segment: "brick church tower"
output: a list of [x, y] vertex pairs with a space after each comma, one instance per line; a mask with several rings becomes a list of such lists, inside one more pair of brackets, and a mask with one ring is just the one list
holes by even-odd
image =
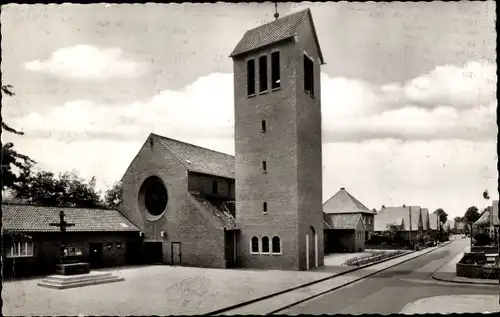
[[235, 157], [236, 219], [241, 229], [238, 245], [238, 263], [241, 267], [279, 269], [306, 270], [323, 265], [324, 251], [322, 201], [322, 147], [321, 122], [320, 67], [324, 62], [310, 11], [308, 9], [284, 17], [246, 32], [231, 54], [234, 64], [235, 128]]

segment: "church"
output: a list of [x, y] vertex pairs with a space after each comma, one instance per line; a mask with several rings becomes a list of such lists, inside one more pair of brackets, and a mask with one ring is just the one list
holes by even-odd
[[323, 265], [322, 158], [320, 80], [320, 67], [324, 62], [309, 8], [284, 17], [246, 32], [231, 54], [234, 65], [235, 157], [153, 134], [149, 136], [123, 176], [123, 204], [117, 209], [142, 231], [145, 254], [164, 264], [221, 268], [235, 267], [298, 270], [306, 270]]
[[322, 200], [322, 156], [320, 67], [324, 62], [311, 14], [307, 9], [275, 20], [246, 32], [230, 55], [234, 65], [235, 157], [152, 133], [148, 136], [122, 177], [122, 201], [116, 210], [95, 210], [2, 204], [4, 236], [4, 275], [37, 274], [49, 273], [62, 256], [59, 250], [62, 239], [54, 225], [60, 212], [64, 212], [71, 226], [67, 230], [64, 253], [87, 259], [92, 267], [161, 263], [168, 265], [221, 268], [231, 267], [294, 270], [307, 270], [324, 265], [324, 222]]

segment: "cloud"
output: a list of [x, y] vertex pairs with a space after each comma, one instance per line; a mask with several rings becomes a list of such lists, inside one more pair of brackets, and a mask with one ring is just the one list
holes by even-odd
[[[483, 203], [475, 199], [486, 187], [493, 191], [496, 185], [496, 98], [475, 98], [479, 91], [492, 91], [491, 82], [476, 76], [470, 84], [474, 91], [446, 77], [460, 73], [455, 66], [444, 66], [404, 83], [389, 83], [379, 86], [358, 79], [334, 78], [322, 74], [322, 105], [324, 181], [323, 195], [325, 201], [343, 185], [371, 208], [394, 204], [420, 204], [433, 209], [442, 207], [454, 215], [464, 214], [463, 206]], [[45, 112], [33, 112], [8, 121], [13, 125], [25, 129], [26, 135], [21, 137], [13, 136], [15, 144], [21, 152], [31, 155], [45, 167], [57, 172], [78, 168], [84, 177], [98, 176], [100, 189], [110, 185], [120, 177], [150, 132], [156, 133], [230, 154], [234, 153], [233, 125], [234, 121], [233, 74], [214, 73], [203, 77], [178, 91], [164, 90], [149, 98], [121, 104], [100, 103], [87, 99], [68, 101]], [[442, 86], [442, 90], [428, 89], [415, 93], [411, 87], [425, 82], [426, 87]], [[476, 69], [476, 73], [488, 74], [488, 65], [470, 63], [461, 69], [470, 69], [471, 65], [486, 67], [485, 71]]]
[[51, 54], [50, 58], [43, 60], [33, 60], [25, 63], [24, 68], [29, 71], [49, 74], [58, 77], [82, 80], [102, 80], [140, 77], [145, 71], [145, 65], [135, 61], [126, 56], [121, 48], [101, 48], [90, 45], [78, 45], [59, 49]]
[[[491, 66], [479, 63], [469, 63], [459, 72], [455, 66], [439, 67], [427, 74], [402, 84], [394, 83], [378, 86], [357, 79], [331, 78], [322, 73], [322, 118], [324, 143], [357, 141], [390, 138], [405, 140], [461, 139], [482, 140], [495, 139], [497, 129], [495, 117], [497, 103], [495, 98], [488, 97], [473, 98], [468, 95], [478, 96], [478, 92], [495, 90], [487, 79], [491, 80]], [[14, 124], [24, 127], [33, 135], [48, 135], [64, 139], [85, 138], [129, 139], [143, 137], [152, 131], [189, 141], [200, 138], [233, 138], [234, 106], [231, 74], [214, 73], [197, 80], [180, 91], [164, 90], [150, 98], [125, 104], [98, 104], [89, 100], [76, 100], [67, 102], [44, 113], [32, 113], [18, 119]], [[475, 75], [466, 80], [475, 90], [469, 88], [459, 80], [453, 80], [455, 74], [474, 69], [474, 74], [487, 74], [483, 77]], [[427, 89], [427, 96], [421, 89], [417, 94], [413, 86], [424, 83], [429, 87], [440, 86], [441, 90]], [[447, 81], [445, 75], [451, 76]]]

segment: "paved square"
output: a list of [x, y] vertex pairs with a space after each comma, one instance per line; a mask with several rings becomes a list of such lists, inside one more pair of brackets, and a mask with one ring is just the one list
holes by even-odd
[[41, 279], [17, 281], [5, 281], [2, 295], [4, 302], [3, 315], [10, 315], [158, 315], [181, 314], [202, 314], [273, 293], [332, 275], [332, 272], [305, 272], [270, 270], [250, 270], [236, 269], [232, 270], [161, 266], [150, 266], [146, 267], [124, 268], [117, 270], [107, 270], [125, 278], [124, 282], [91, 286], [64, 290], [55, 290], [39, 287], [35, 284]]

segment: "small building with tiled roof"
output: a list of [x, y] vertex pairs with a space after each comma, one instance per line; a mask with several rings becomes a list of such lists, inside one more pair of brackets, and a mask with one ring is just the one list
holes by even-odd
[[374, 231], [374, 218], [375, 212], [367, 207], [346, 190], [345, 187], [341, 187], [340, 190], [327, 200], [323, 205], [323, 212], [326, 214], [335, 214], [356, 215], [360, 215], [364, 224], [366, 228], [365, 239], [369, 239], [369, 235]]
[[365, 236], [366, 228], [361, 213], [329, 214], [324, 213], [324, 225], [325, 253], [350, 252], [360, 252], [364, 251], [365, 245]]
[[[2, 203], [2, 222], [4, 257], [3, 270], [6, 277], [22, 276], [51, 273], [55, 271], [55, 266], [61, 259], [60, 245], [64, 242], [67, 256], [89, 262], [93, 268], [130, 264], [135, 264], [141, 255], [141, 249], [137, 247], [141, 240], [140, 229], [133, 224], [116, 210], [40, 206], [21, 204]], [[60, 211], [64, 212], [64, 221], [72, 225], [67, 228], [63, 238], [59, 227], [50, 224], [60, 223]]]
[[144, 236], [144, 247], [162, 263], [176, 265], [223, 268], [234, 266], [236, 257], [235, 250], [236, 240], [235, 231], [239, 230], [235, 218], [234, 189], [234, 160], [233, 156], [151, 133], [122, 177], [123, 198], [118, 210], [141, 230]]

